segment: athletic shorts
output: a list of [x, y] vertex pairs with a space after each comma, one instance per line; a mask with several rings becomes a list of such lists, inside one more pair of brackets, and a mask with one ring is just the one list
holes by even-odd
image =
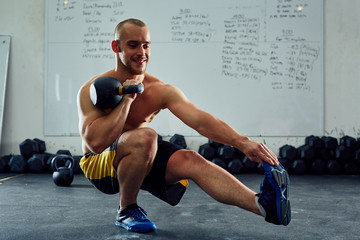
[[[144, 180], [141, 189], [145, 190], [162, 200], [173, 206], [177, 205], [180, 201], [188, 185], [188, 180], [183, 180], [175, 184], [167, 185], [165, 181], [165, 175], [167, 163], [172, 154], [181, 149], [181, 147], [172, 143], [160, 140], [158, 143], [158, 150], [154, 160], [153, 166], [151, 170]], [[99, 154], [91, 153], [91, 152], [83, 156], [80, 161], [80, 166], [88, 180], [100, 191], [107, 194], [115, 194], [119, 192], [119, 186], [116, 169], [113, 167], [113, 163], [116, 153], [116, 149], [117, 141], [108, 148]]]

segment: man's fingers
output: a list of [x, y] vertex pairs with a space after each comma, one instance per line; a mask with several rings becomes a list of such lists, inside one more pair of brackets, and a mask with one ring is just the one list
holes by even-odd
[[262, 143], [261, 142], [261, 146], [263, 155], [263, 160], [267, 162], [272, 165], [276, 165], [276, 167], [279, 163], [279, 162], [275, 154]]

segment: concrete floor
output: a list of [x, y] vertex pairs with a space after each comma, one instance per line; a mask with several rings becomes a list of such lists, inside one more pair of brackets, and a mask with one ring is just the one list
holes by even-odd
[[[360, 239], [360, 176], [315, 176], [311, 175], [299, 176], [291, 176], [290, 198], [292, 206], [292, 222], [287, 226], [278, 226], [267, 223], [260, 217], [235, 207], [221, 204], [212, 199], [199, 189], [192, 181], [179, 206], [173, 207], [155, 198], [147, 192], [141, 191], [138, 200], [139, 204], [148, 212], [148, 217], [157, 225], [158, 230], [149, 234], [140, 234], [128, 232], [114, 225], [116, 210], [118, 203], [118, 195], [105, 195], [94, 189], [82, 175], [76, 175], [71, 187], [57, 187], [52, 181], [51, 174], [32, 174], [18, 175], [10, 174], [0, 174], [0, 240], [26, 239], [30, 240], [55, 239], [107, 239], [184, 239], [188, 240], [197, 239], [308, 239], [337, 239]], [[242, 182], [258, 192], [262, 176], [254, 174], [236, 175]]]

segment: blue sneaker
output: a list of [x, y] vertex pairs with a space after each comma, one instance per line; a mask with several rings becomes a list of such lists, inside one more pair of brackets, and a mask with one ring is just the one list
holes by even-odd
[[288, 225], [291, 220], [291, 210], [289, 198], [289, 188], [290, 180], [288, 174], [282, 165], [274, 166], [266, 162], [262, 162], [265, 170], [265, 177], [262, 182], [260, 188], [260, 193], [256, 195], [259, 197], [258, 201], [264, 209], [266, 213], [265, 221], [279, 225]]
[[122, 210], [118, 210], [115, 225], [118, 226], [125, 228], [126, 230], [141, 233], [145, 233], [150, 232], [156, 230], [156, 227], [154, 223], [153, 223], [146, 217], [147, 213], [140, 207], [136, 204], [133, 204], [129, 206]]

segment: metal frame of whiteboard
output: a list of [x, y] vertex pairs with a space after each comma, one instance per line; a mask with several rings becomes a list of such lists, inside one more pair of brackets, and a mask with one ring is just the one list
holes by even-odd
[[5, 102], [6, 87], [7, 77], [9, 59], [10, 45], [11, 37], [9, 36], [0, 35], [0, 143], [1, 145], [2, 130], [3, 122], [3, 118]]

